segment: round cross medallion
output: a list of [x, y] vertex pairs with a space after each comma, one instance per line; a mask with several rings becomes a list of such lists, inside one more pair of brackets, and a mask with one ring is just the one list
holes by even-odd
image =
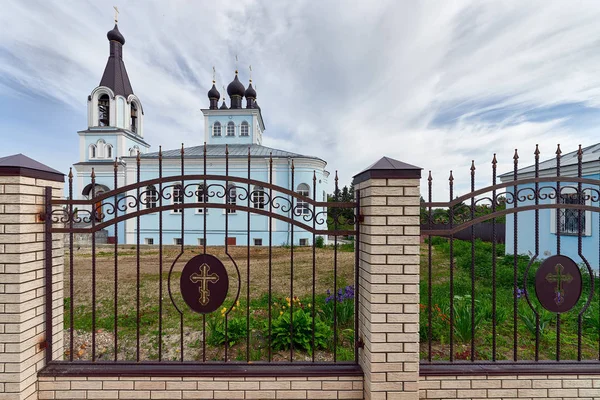
[[187, 262], [183, 269], [180, 280], [180, 288], [183, 298], [186, 303], [193, 311], [204, 314], [212, 312], [218, 309], [223, 303], [227, 295], [229, 284], [227, 272], [222, 262], [214, 256], [206, 254], [202, 254], [194, 257]]
[[579, 268], [573, 260], [568, 257], [560, 255], [555, 255], [545, 260], [537, 271], [535, 281], [535, 288], [537, 297], [543, 307], [551, 312], [562, 313], [571, 310], [576, 304], [581, 296], [582, 286], [582, 277]]

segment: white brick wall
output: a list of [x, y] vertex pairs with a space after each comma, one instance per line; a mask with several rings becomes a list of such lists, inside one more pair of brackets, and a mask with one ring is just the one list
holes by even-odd
[[[5, 399], [16, 400], [37, 398], [36, 389], [37, 371], [44, 366], [45, 351], [40, 348], [40, 343], [45, 340], [44, 291], [44, 261], [45, 257], [44, 224], [39, 218], [39, 214], [44, 211], [44, 186], [52, 186], [54, 197], [62, 197], [63, 183], [24, 177], [8, 177], [0, 176], [0, 351], [0, 400]], [[63, 254], [61, 236], [57, 234], [53, 241], [53, 287], [55, 291], [54, 327], [55, 331], [54, 358], [62, 354], [62, 308]]]

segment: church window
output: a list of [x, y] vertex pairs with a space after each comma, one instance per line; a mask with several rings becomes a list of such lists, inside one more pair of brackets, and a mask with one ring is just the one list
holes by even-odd
[[97, 155], [95, 155], [99, 158], [105, 158], [106, 156], [106, 144], [104, 140], [100, 139], [97, 143], [96, 145], [97, 149]]
[[226, 135], [229, 136], [235, 136], [235, 125], [231, 120], [229, 123], [228, 121]]
[[[204, 184], [200, 184], [198, 187], [197, 195], [198, 201], [198, 203], [208, 203], [209, 201], [208, 191], [205, 188]], [[198, 213], [204, 213], [204, 207], [200, 207], [198, 210]]]
[[[184, 195], [183, 188], [181, 184], [178, 183], [174, 185], [172, 198], [173, 200], [173, 204], [182, 204]], [[182, 209], [180, 208], [178, 209], [174, 209], [173, 212], [176, 213], [181, 213]]]
[[[234, 206], [236, 206], [237, 202], [237, 195], [236, 186], [232, 184], [227, 185], [226, 197], [225, 195], [226, 200], [226, 204]], [[237, 213], [236, 212], [235, 208], [228, 208], [227, 211], [228, 214], [235, 213]]]
[[96, 145], [92, 144], [89, 147], [89, 159], [96, 158], [97, 154], [97, 149]]
[[146, 187], [146, 208], [153, 208], [157, 206], [158, 194], [156, 189], [154, 185], [150, 185]]
[[109, 126], [110, 110], [110, 102], [108, 94], [104, 94], [99, 97], [98, 102], [98, 126]]
[[221, 123], [217, 121], [217, 122], [214, 123], [213, 128], [213, 136], [221, 136]]
[[107, 145], [106, 148], [107, 158], [112, 158], [112, 149], [113, 149], [112, 145]]
[[260, 186], [256, 186], [255, 185], [253, 193], [252, 191], [252, 197], [253, 207], [259, 209], [264, 209], [265, 207], [265, 195], [264, 188]]
[[309, 214], [309, 206], [308, 202], [302, 199], [303, 197], [308, 198], [309, 196], [310, 187], [307, 184], [303, 183], [297, 186], [297, 193], [302, 197], [298, 199], [297, 200], [297, 204], [295, 208], [295, 215], [305, 215]]
[[244, 121], [241, 124], [241, 136], [249, 136], [249, 127], [248, 122]]
[[136, 102], [132, 102], [131, 105], [131, 131], [135, 133], [137, 133], [137, 126], [138, 110]]

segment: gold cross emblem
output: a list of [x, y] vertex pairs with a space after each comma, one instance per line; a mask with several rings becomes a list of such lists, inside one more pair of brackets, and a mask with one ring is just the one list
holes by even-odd
[[573, 279], [572, 274], [564, 274], [564, 266], [558, 262], [555, 267], [555, 274], [549, 273], [546, 276], [546, 281], [550, 283], [556, 283], [555, 294], [554, 300], [557, 305], [561, 305], [564, 301], [564, 291], [563, 284], [570, 283]]
[[202, 306], [206, 306], [209, 302], [210, 291], [208, 288], [208, 283], [215, 283], [219, 281], [219, 277], [216, 273], [209, 274], [210, 268], [208, 264], [204, 263], [199, 267], [200, 273], [193, 273], [190, 277], [190, 281], [193, 283], [200, 283], [199, 290], [199, 302]]

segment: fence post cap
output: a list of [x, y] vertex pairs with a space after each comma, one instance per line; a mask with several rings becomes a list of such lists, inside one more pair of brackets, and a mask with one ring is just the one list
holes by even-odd
[[21, 153], [0, 158], [0, 176], [23, 176], [59, 182], [64, 182], [64, 174], [24, 155]]
[[369, 179], [399, 178], [408, 179], [420, 179], [422, 168], [385, 156], [371, 165], [364, 170], [354, 176], [354, 184], [363, 182]]

